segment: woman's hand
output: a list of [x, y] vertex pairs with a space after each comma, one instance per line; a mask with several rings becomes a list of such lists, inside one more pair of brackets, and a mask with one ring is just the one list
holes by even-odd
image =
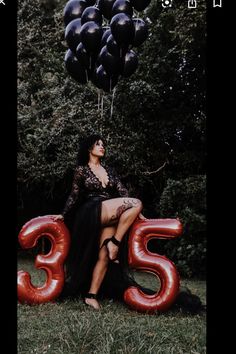
[[64, 216], [61, 214], [54, 216], [54, 221], [64, 221]]
[[144, 220], [148, 218], [145, 217], [140, 213], [138, 216], [141, 220]]

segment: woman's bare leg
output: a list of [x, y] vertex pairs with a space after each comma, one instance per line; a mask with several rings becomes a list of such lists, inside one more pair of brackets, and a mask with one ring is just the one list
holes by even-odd
[[[97, 262], [94, 268], [92, 278], [91, 285], [89, 291], [89, 293], [97, 294], [105, 275], [109, 261], [108, 254], [106, 247], [103, 247], [99, 252], [99, 257]], [[105, 239], [109, 237], [110, 237], [110, 235], [115, 233], [116, 227], [117, 226], [108, 226], [103, 228], [101, 232], [100, 243], [100, 247]], [[92, 299], [86, 298], [86, 303], [90, 305], [96, 309], [98, 309], [101, 307], [96, 299]]]
[[[114, 235], [117, 240], [121, 241], [126, 232], [140, 213], [142, 209], [142, 203], [139, 199], [133, 198], [116, 198], [108, 200], [102, 202], [102, 216], [101, 214], [102, 224], [108, 225], [118, 221], [118, 224], [115, 233], [111, 234], [110, 236]], [[112, 242], [108, 242], [107, 246], [109, 253], [109, 259], [115, 259], [118, 251], [118, 247]]]
[[[116, 198], [105, 201], [103, 201], [102, 204], [101, 222], [103, 227], [101, 234], [100, 241], [100, 247], [106, 238], [110, 238], [113, 234], [117, 240], [121, 241], [125, 233], [135, 220], [142, 209], [142, 205], [141, 201], [135, 198]], [[107, 249], [108, 247], [109, 255], [110, 259], [114, 259], [118, 251], [118, 247], [111, 242], [108, 242], [107, 247], [103, 247], [99, 252], [99, 258], [94, 268], [89, 293], [93, 293], [97, 294], [105, 275], [109, 261]], [[90, 305], [96, 309], [100, 308], [99, 302], [95, 299], [86, 298], [86, 303]]]

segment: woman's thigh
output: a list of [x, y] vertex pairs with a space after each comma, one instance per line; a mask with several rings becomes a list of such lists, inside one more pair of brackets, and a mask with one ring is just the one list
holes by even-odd
[[115, 198], [103, 201], [102, 203], [101, 220], [102, 225], [105, 226], [115, 225], [117, 224], [122, 213], [127, 210], [133, 207], [137, 209], [137, 212], [140, 212], [142, 209], [142, 204], [140, 200], [135, 198], [125, 197], [118, 197], [120, 198]]

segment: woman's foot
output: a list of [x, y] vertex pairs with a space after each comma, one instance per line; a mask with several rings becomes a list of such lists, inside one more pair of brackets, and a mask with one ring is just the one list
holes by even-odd
[[110, 260], [116, 262], [114, 263], [118, 263], [120, 262], [116, 259], [118, 252], [118, 246], [116, 245], [112, 242], [108, 242], [107, 245], [107, 249], [109, 254], [109, 258]]
[[97, 310], [101, 309], [101, 307], [97, 300], [96, 299], [88, 298], [85, 297], [84, 302], [85, 304], [92, 307]]
[[97, 294], [93, 293], [90, 293], [90, 292], [86, 294], [83, 301], [86, 305], [90, 306], [97, 310], [99, 310], [101, 307], [97, 300]]

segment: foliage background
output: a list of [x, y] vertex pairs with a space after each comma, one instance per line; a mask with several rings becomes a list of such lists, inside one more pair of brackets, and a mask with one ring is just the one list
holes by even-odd
[[[78, 144], [81, 136], [95, 132], [103, 133], [108, 145], [106, 160], [118, 170], [122, 180], [132, 195], [142, 199], [144, 206], [143, 215], [153, 218], [179, 217], [184, 225], [184, 234], [179, 240], [168, 242], [152, 242], [150, 249], [164, 253], [174, 261], [184, 276], [205, 277], [206, 241], [206, 101], [205, 62], [206, 30], [206, 10], [204, 1], [198, 1], [197, 9], [188, 9], [185, 1], [175, 0], [172, 8], [162, 9], [161, 1], [153, 0], [145, 11], [138, 15], [149, 23], [149, 37], [141, 47], [135, 49], [139, 56], [138, 70], [128, 79], [121, 79], [116, 87], [113, 105], [113, 111], [111, 115], [112, 94], [103, 94], [91, 84], [79, 85], [68, 76], [64, 66], [64, 57], [67, 47], [64, 39], [63, 10], [66, 2], [61, 0], [22, 0], [18, 5], [18, 199], [18, 232], [24, 223], [31, 218], [41, 215], [60, 213], [70, 190]], [[103, 113], [98, 106], [98, 98], [103, 96]]]

